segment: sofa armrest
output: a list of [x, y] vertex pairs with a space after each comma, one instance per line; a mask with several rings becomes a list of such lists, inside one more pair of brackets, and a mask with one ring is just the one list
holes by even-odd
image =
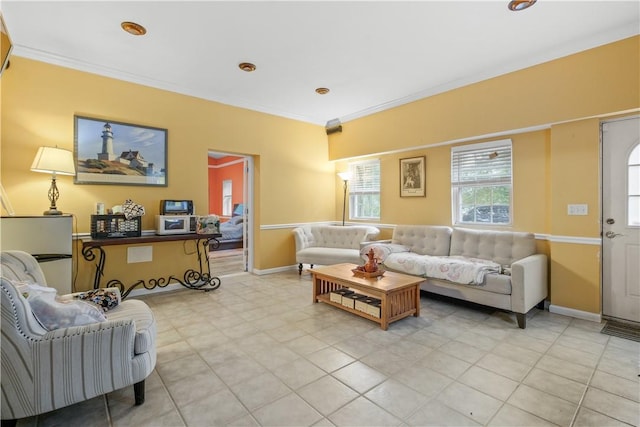
[[298, 227], [291, 230], [294, 236], [295, 244], [295, 248], [296, 252], [307, 248], [312, 246], [311, 236], [304, 227]]
[[390, 239], [384, 239], [386, 240], [382, 240], [366, 241], [360, 242], [360, 250], [362, 250], [365, 246], [373, 244], [382, 243], [387, 243], [389, 244], [393, 241]]
[[514, 262], [511, 266], [512, 270], [511, 282], [512, 282], [511, 309], [513, 312], [525, 314], [532, 308], [547, 297], [548, 291], [547, 257], [543, 254], [534, 254]]

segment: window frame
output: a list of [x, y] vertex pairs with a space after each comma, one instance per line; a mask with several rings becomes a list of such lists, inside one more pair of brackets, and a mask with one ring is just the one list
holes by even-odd
[[[233, 190], [233, 179], [226, 179], [222, 181], [222, 189], [221, 193], [222, 199], [222, 216], [232, 216], [233, 210], [233, 204], [232, 200]], [[228, 188], [228, 195], [226, 191]]]
[[[513, 146], [511, 138], [493, 141], [456, 146], [451, 148], [451, 191], [452, 225], [475, 226], [505, 227], [512, 226], [514, 218], [513, 207], [514, 192], [513, 181]], [[464, 221], [462, 209], [462, 191], [466, 189], [491, 188], [493, 195], [493, 190], [500, 187], [507, 187], [509, 195], [509, 204], [494, 203], [493, 199], [490, 204], [473, 204], [475, 210], [480, 206], [490, 206], [493, 213], [495, 206], [508, 206], [508, 222], [498, 222]], [[476, 167], [469, 167], [470, 162], [476, 163], [469, 158], [461, 160], [462, 156], [487, 156], [493, 151], [508, 154], [508, 174], [499, 174], [484, 178], [475, 175], [475, 181], [460, 179], [462, 172], [469, 172], [475, 169], [482, 172], [483, 166], [487, 166], [489, 162], [481, 163]], [[461, 161], [467, 163], [467, 168], [460, 164]], [[506, 162], [502, 166], [506, 166]]]
[[[380, 159], [372, 159], [354, 162], [349, 162], [348, 167], [351, 178], [348, 183], [349, 213], [349, 220], [380, 220], [381, 202], [380, 192], [381, 182], [381, 164]], [[374, 163], [377, 167], [378, 181], [372, 186], [367, 189], [365, 185], [357, 183], [355, 177], [360, 175], [357, 171], [357, 169], [364, 166], [365, 167]], [[378, 216], [368, 215], [355, 215], [359, 210], [359, 206], [358, 197], [377, 195]], [[365, 187], [363, 190], [359, 190], [358, 187]]]

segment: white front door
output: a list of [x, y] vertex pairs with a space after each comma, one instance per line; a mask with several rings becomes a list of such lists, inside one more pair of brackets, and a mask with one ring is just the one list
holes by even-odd
[[602, 123], [602, 155], [603, 159], [602, 194], [602, 246], [603, 270], [602, 291], [604, 316], [636, 322], [640, 322], [640, 117], [635, 117]]

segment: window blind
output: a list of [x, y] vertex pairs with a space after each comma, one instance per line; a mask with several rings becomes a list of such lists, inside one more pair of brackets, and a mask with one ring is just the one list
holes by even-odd
[[510, 184], [512, 173], [512, 149], [510, 140], [483, 144], [475, 144], [471, 147], [452, 147], [452, 174], [451, 181], [454, 186], [466, 186], [476, 184], [480, 185], [503, 184]]
[[349, 183], [350, 193], [353, 194], [378, 194], [380, 191], [380, 164], [378, 159], [373, 161], [360, 162], [350, 164], [349, 166], [352, 178]]

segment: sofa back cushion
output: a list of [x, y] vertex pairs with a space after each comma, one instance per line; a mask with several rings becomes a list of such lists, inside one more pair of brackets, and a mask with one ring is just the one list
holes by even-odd
[[423, 255], [442, 256], [449, 255], [452, 229], [446, 226], [418, 225], [397, 225], [394, 229], [392, 239], [392, 243], [407, 246], [411, 252]]
[[323, 247], [345, 249], [356, 249], [359, 251], [361, 242], [373, 240], [379, 235], [379, 229], [371, 226], [345, 226], [318, 225], [314, 226], [306, 226], [300, 227], [294, 230], [296, 238], [296, 249], [299, 250], [309, 247]]
[[501, 265], [510, 265], [515, 261], [536, 253], [535, 234], [524, 232], [496, 231], [490, 230], [480, 230], [459, 228], [455, 228], [452, 234], [450, 255], [454, 255], [491, 260]]

